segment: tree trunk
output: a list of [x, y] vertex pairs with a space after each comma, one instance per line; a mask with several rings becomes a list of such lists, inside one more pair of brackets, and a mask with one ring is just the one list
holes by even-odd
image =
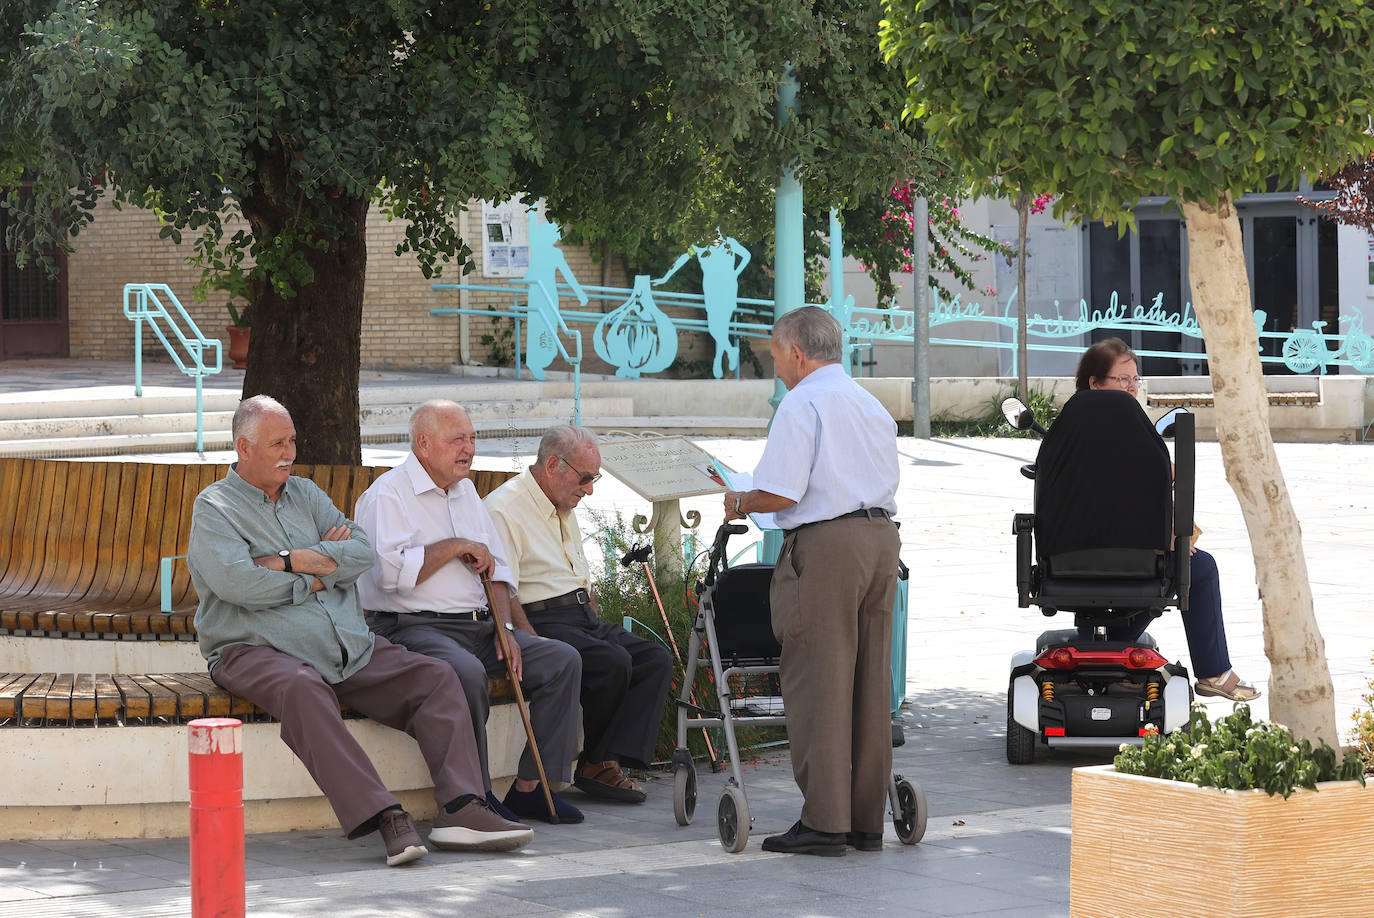
[[[369, 199], [319, 195], [309, 206], [316, 221], [339, 230], [320, 233], [318, 247], [301, 240], [295, 247], [314, 274], [310, 283], [295, 284], [295, 295], [287, 298], [265, 283], [255, 283], [252, 303], [253, 329], [242, 395], [268, 394], [282, 403], [292, 414], [298, 436], [298, 462], [312, 464], [361, 464], [359, 409], [360, 334], [366, 263], [365, 223]], [[244, 198], [240, 205], [259, 245], [294, 230], [299, 215], [294, 201], [285, 203], [264, 190]], [[275, 173], [267, 154], [259, 164], [260, 189], [282, 188], [283, 169]]]
[[1018, 376], [1018, 396], [1029, 402], [1028, 373], [1028, 319], [1026, 295], [1026, 254], [1030, 197], [1028, 193], [1023, 193], [1017, 199], [1018, 228], [1017, 293], [1018, 315], [1017, 352]]
[[1268, 409], [1238, 218], [1229, 196], [1223, 195], [1218, 207], [1185, 202], [1182, 206], [1189, 242], [1189, 277], [1195, 309], [1205, 340], [1215, 401], [1216, 425], [1227, 479], [1239, 501], [1251, 542], [1263, 612], [1265, 651], [1271, 665], [1269, 708], [1271, 719], [1289, 726], [1297, 736], [1338, 746], [1333, 686], [1325, 657], [1324, 641], [1316, 623], [1300, 529], [1269, 432]]

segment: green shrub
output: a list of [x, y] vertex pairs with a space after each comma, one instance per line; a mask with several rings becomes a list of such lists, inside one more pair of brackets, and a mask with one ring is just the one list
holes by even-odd
[[[1032, 431], [1016, 431], [1008, 425], [1001, 409], [1002, 402], [1011, 394], [1007, 391], [999, 394], [990, 401], [986, 413], [976, 418], [958, 420], [943, 418], [933, 418], [931, 424], [932, 437], [1038, 437]], [[1052, 394], [1032, 389], [1028, 396], [1022, 399], [1041, 425], [1048, 428], [1057, 414], [1057, 408]]]
[[1211, 723], [1202, 704], [1194, 704], [1187, 730], [1165, 735], [1150, 733], [1140, 747], [1124, 746], [1114, 761], [1119, 772], [1168, 779], [1227, 789], [1260, 789], [1287, 797], [1298, 787], [1314, 788], [1319, 781], [1364, 779], [1363, 761], [1357, 753], [1351, 753], [1338, 763], [1337, 752], [1323, 742], [1315, 747], [1306, 739], [1296, 740], [1288, 728], [1278, 724], [1253, 720], [1248, 705], [1238, 702], [1232, 713]]
[[[1352, 720], [1356, 723], [1352, 739], [1355, 750], [1363, 759], [1365, 772], [1374, 775], [1374, 677], [1367, 682], [1369, 691], [1361, 697], [1365, 706], [1352, 713]], [[1373, 656], [1370, 663], [1374, 663]]]

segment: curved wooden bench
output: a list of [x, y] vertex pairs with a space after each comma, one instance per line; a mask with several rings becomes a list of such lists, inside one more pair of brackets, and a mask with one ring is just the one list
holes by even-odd
[[[110, 636], [165, 639], [190, 638], [196, 634], [191, 620], [197, 600], [185, 564], [175, 564], [167, 597], [163, 598], [160, 581], [161, 559], [185, 556], [195, 498], [203, 488], [227, 474], [228, 464], [134, 463], [0, 458], [0, 632], [57, 637]], [[292, 473], [313, 479], [345, 514], [351, 515], [357, 498], [388, 466], [297, 465]], [[516, 474], [508, 471], [475, 470], [470, 474], [480, 496]]]

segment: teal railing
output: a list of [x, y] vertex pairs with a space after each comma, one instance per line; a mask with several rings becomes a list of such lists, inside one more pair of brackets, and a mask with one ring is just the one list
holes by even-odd
[[[143, 326], [145, 321], [178, 368], [195, 380], [196, 400], [196, 451], [204, 453], [203, 398], [203, 377], [221, 372], [221, 341], [204, 336], [167, 284], [125, 284], [123, 295], [123, 314], [135, 323], [134, 357], [135, 361], [135, 396], [142, 396], [142, 340]], [[206, 358], [213, 351], [213, 366]]]

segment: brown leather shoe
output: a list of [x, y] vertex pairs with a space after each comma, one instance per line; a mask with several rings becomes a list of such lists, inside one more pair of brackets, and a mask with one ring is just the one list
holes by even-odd
[[581, 762], [574, 776], [574, 785], [590, 796], [613, 801], [637, 804], [643, 803], [647, 796], [646, 792], [625, 774], [617, 761], [596, 762]]

